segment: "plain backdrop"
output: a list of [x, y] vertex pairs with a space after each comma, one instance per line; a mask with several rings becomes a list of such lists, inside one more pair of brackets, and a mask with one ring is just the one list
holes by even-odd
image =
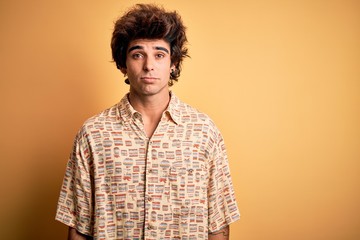
[[[231, 239], [258, 240], [320, 240], [353, 240], [360, 238], [360, 1], [342, 0], [214, 0], [149, 1], [164, 5], [167, 9], [179, 11], [188, 30], [189, 50], [191, 58], [185, 60], [180, 80], [172, 89], [181, 99], [209, 115], [216, 123], [225, 138], [237, 200], [242, 214], [241, 220], [231, 225]], [[33, 0], [0, 0], [0, 152], [0, 237], [7, 240], [18, 239], [57, 240], [66, 239], [67, 228], [54, 220], [57, 201], [67, 161], [76, 132], [87, 118], [118, 102], [128, 90], [122, 75], [111, 61], [110, 42], [114, 20], [138, 1], [120, 0], [97, 1], [93, 0], [59, 1]]]

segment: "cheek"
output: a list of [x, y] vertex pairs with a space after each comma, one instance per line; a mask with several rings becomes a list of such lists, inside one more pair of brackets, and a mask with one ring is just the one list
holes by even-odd
[[165, 64], [162, 64], [161, 68], [163, 71], [164, 72], [170, 72], [171, 71], [170, 67], [171, 67], [169, 63], [169, 65]]
[[133, 62], [129, 62], [128, 64], [127, 62], [127, 70], [128, 74], [135, 74], [139, 71], [140, 67], [140, 66], [137, 65], [139, 64], [134, 64]]

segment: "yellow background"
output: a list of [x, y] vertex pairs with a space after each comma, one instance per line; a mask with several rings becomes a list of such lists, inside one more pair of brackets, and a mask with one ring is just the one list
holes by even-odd
[[[337, 0], [261, 0], [196, 0], [166, 1], [156, 1], [179, 12], [187, 26], [191, 59], [186, 59], [180, 81], [172, 88], [182, 100], [207, 113], [214, 119], [224, 136], [227, 145], [234, 185], [242, 219], [231, 226], [231, 239], [262, 240], [312, 239], [345, 240], [360, 239], [360, 1]], [[1, 106], [0, 215], [0, 239], [34, 239], [55, 240], [66, 239], [66, 226], [54, 221], [56, 204], [67, 160], [74, 136], [84, 120], [119, 101], [127, 89], [122, 75], [111, 61], [110, 40], [114, 20], [136, 1], [93, 1], [0, 0], [0, 101]]]

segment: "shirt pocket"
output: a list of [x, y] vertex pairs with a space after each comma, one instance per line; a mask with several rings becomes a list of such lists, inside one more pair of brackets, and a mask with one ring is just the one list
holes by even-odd
[[189, 167], [171, 167], [169, 170], [169, 177], [168, 177], [170, 185], [170, 199], [172, 204], [177, 205], [183, 203], [193, 205], [198, 205], [204, 204], [207, 200], [207, 192], [208, 180], [207, 173], [206, 169], [197, 169]]

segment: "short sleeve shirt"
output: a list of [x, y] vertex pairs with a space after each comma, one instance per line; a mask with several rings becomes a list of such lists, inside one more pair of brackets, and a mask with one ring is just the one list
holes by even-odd
[[234, 194], [224, 142], [220, 133], [210, 117], [183, 103], [172, 92], [170, 101], [151, 139], [146, 136], [141, 114], [133, 109], [126, 96], [117, 104], [86, 121], [76, 136], [72, 152], [68, 161], [58, 203], [56, 220], [76, 229], [81, 233], [91, 236], [95, 239], [207, 239], [208, 233], [216, 231], [239, 219], [240, 217]]

